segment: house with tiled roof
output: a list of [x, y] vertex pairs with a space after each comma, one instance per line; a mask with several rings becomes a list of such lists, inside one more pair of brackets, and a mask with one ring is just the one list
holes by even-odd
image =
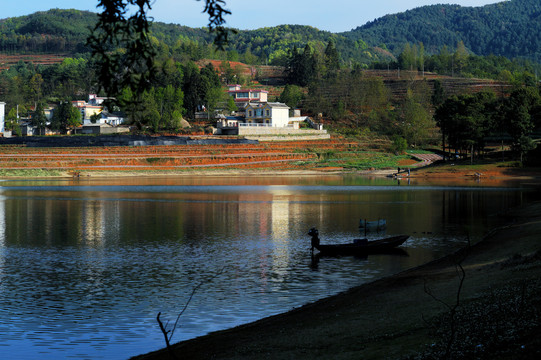
[[228, 94], [233, 97], [234, 100], [237, 105], [241, 105], [245, 103], [256, 102], [268, 102], [268, 91], [260, 89], [242, 89], [241, 85], [235, 84], [233, 85], [228, 85]]

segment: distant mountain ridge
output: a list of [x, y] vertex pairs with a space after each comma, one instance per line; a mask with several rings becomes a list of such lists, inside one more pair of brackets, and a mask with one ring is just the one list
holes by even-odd
[[[330, 39], [334, 39], [343, 61], [355, 61], [367, 64], [373, 61], [387, 61], [400, 53], [406, 43], [415, 44], [422, 42], [427, 53], [437, 53], [444, 45], [453, 50], [459, 41], [463, 41], [467, 49], [478, 55], [499, 55], [511, 58], [522, 57], [541, 62], [541, 0], [510, 0], [480, 7], [463, 7], [456, 5], [436, 5], [420, 7], [409, 11], [384, 16], [348, 32], [332, 33], [307, 26], [287, 25], [251, 30], [240, 30], [238, 34], [232, 35], [229, 50], [244, 54], [248, 52], [264, 62], [278, 62], [294, 47], [304, 47], [308, 42], [313, 46], [323, 47]], [[97, 15], [87, 11], [54, 9], [25, 16], [0, 20], [0, 53], [52, 53], [81, 54], [89, 51], [85, 44], [88, 31], [96, 23]], [[199, 46], [208, 46], [213, 40], [205, 29], [156, 22], [152, 27], [153, 35], [171, 48], [180, 41], [190, 41]], [[390, 53], [381, 50], [388, 49]]]
[[522, 57], [541, 60], [541, 0], [511, 0], [480, 7], [463, 7], [456, 5], [435, 5], [421, 7], [401, 13], [384, 16], [348, 32], [340, 34], [354, 40], [361, 38], [371, 45], [385, 43], [389, 50], [395, 54], [399, 52], [405, 43], [423, 43], [426, 50], [431, 53], [435, 53], [445, 45], [454, 48], [459, 41], [463, 41], [466, 47], [477, 55], [501, 55], [509, 58]]

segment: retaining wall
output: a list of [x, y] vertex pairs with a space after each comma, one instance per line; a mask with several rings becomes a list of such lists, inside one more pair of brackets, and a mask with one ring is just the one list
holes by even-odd
[[174, 136], [165, 136], [155, 137], [140, 135], [111, 135], [107, 136], [65, 136], [43, 137], [22, 137], [0, 138], [0, 145], [24, 145], [30, 147], [80, 147], [103, 146], [139, 146], [162, 145], [206, 145], [215, 144], [219, 145], [224, 144], [257, 144], [258, 140], [241, 139], [197, 138]]
[[318, 135], [327, 134], [327, 130], [301, 129], [296, 129], [288, 127], [259, 127], [240, 126], [238, 129], [238, 134], [243, 136], [252, 135], [297, 135], [301, 136], [308, 135]]

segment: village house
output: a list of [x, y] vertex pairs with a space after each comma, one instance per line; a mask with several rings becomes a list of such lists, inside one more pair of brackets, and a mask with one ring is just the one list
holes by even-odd
[[91, 117], [96, 114], [100, 114], [102, 111], [102, 106], [100, 105], [92, 105], [83, 100], [77, 100], [71, 102], [73, 106], [77, 108], [80, 111], [83, 124], [85, 124], [85, 122], [90, 122]]
[[[305, 136], [310, 134], [312, 136], [328, 136], [326, 130], [323, 130], [321, 124], [313, 124], [308, 117], [300, 115], [300, 111], [296, 109], [292, 111], [292, 116], [290, 116], [290, 108], [286, 104], [277, 102], [268, 102], [268, 91], [264, 90], [243, 90], [240, 85], [228, 85], [228, 92], [234, 99], [239, 111], [233, 112], [231, 116], [221, 115], [217, 116], [217, 129], [216, 134], [221, 135], [242, 135], [259, 136], [288, 135]], [[307, 120], [311, 126], [315, 128], [310, 130], [301, 130], [299, 125]]]
[[[81, 113], [81, 117], [83, 126], [97, 124], [106, 124], [114, 126], [118, 126], [124, 123], [124, 118], [122, 114], [109, 112], [103, 108], [103, 102], [108, 99], [104, 97], [99, 97], [95, 94], [89, 94], [88, 101], [80, 100], [72, 101], [72, 105], [78, 108]], [[98, 119], [93, 121], [92, 117], [97, 114], [101, 115]]]
[[242, 89], [240, 85], [236, 84], [234, 85], [228, 85], [228, 94], [233, 97], [233, 98], [238, 107], [244, 107], [243, 105], [247, 103], [254, 102], [268, 102], [268, 91], [260, 89]]
[[[81, 100], [71, 101], [72, 105], [80, 110], [82, 121], [82, 127], [75, 131], [77, 133], [119, 133], [129, 131], [129, 128], [123, 128], [118, 126], [124, 123], [124, 114], [117, 112], [109, 112], [103, 109], [103, 103], [108, 98], [100, 97], [94, 94], [90, 94], [87, 101]], [[46, 128], [39, 129], [33, 125], [30, 117], [19, 119], [19, 126], [22, 136], [47, 135], [51, 135], [56, 133], [49, 128], [55, 108], [49, 106], [43, 110], [46, 118]], [[5, 103], [0, 101], [0, 136], [11, 136], [11, 131], [6, 131], [5, 126]], [[99, 117], [92, 119], [92, 116], [98, 114]]]
[[245, 109], [245, 126], [258, 126], [263, 124], [269, 127], [285, 127], [289, 125], [289, 108], [286, 104], [274, 102], [275, 103], [263, 102], [258, 103], [249, 103]]

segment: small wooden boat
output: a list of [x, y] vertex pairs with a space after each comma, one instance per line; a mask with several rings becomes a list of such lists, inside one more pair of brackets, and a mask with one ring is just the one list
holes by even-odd
[[333, 256], [344, 255], [351, 255], [360, 256], [368, 254], [378, 254], [387, 253], [395, 251], [397, 247], [403, 244], [409, 237], [408, 235], [399, 235], [377, 240], [369, 241], [366, 239], [357, 239], [352, 242], [353, 243], [343, 244], [321, 245], [318, 235], [318, 229], [313, 228], [309, 231], [308, 235], [312, 236], [312, 252], [315, 247], [321, 254]]
[[367, 221], [362, 219], [359, 222], [359, 229], [365, 231], [380, 231], [385, 229], [386, 227], [386, 219], [380, 219], [371, 221]]

